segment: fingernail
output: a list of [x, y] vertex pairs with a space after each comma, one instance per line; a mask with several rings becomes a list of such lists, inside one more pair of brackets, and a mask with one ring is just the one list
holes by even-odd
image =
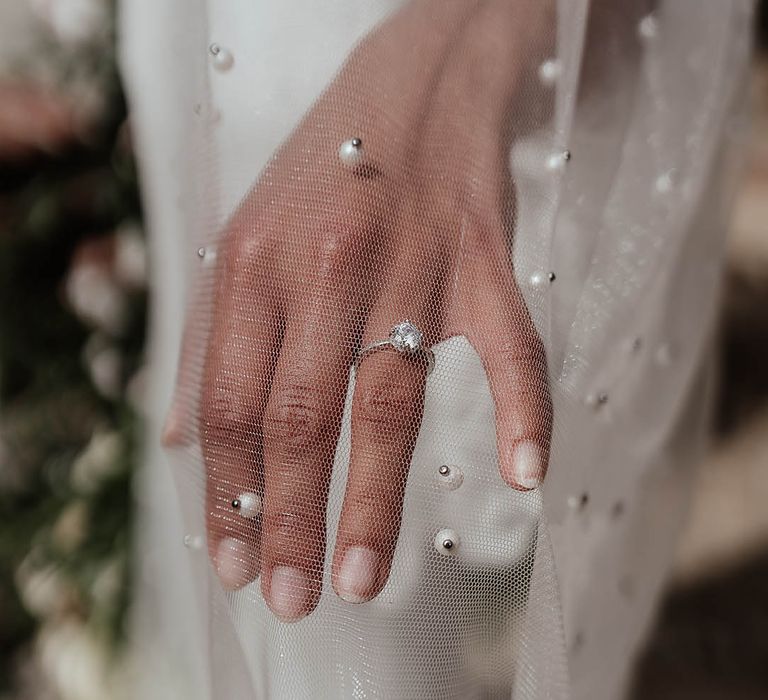
[[248, 559], [250, 555], [248, 545], [244, 542], [235, 538], [228, 537], [221, 540], [218, 547], [216, 557], [216, 566], [218, 575], [225, 588], [232, 589], [241, 587], [249, 581], [248, 564]]
[[370, 599], [370, 594], [376, 582], [378, 570], [378, 555], [373, 551], [364, 547], [349, 547], [345, 553], [336, 584], [336, 589], [340, 597], [344, 600], [351, 603], [362, 603]]
[[516, 484], [525, 489], [536, 489], [540, 484], [542, 473], [542, 468], [541, 449], [534, 441], [525, 441], [518, 444], [513, 451], [513, 468], [514, 480]]
[[308, 577], [301, 571], [295, 568], [286, 566], [278, 566], [273, 570], [270, 588], [270, 608], [277, 617], [286, 622], [295, 621], [305, 616], [310, 593]]

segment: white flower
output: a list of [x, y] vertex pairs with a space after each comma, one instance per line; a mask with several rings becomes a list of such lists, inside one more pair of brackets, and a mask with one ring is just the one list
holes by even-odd
[[83, 348], [82, 354], [83, 362], [95, 387], [101, 395], [113, 399], [119, 396], [122, 384], [121, 379], [123, 363], [122, 355], [112, 343], [109, 337], [97, 331], [91, 335]]
[[64, 553], [69, 553], [75, 550], [83, 541], [87, 533], [88, 517], [88, 506], [84, 500], [76, 500], [68, 505], [60, 514], [55, 523], [52, 530], [52, 538], [56, 546]]
[[108, 266], [94, 262], [82, 262], [72, 267], [66, 280], [66, 296], [74, 311], [85, 321], [97, 327], [113, 332], [119, 332], [124, 326], [127, 309], [125, 295], [111, 275]]
[[141, 288], [145, 286], [147, 279], [147, 265], [146, 246], [140, 228], [129, 223], [119, 227], [115, 233], [116, 246], [115, 251], [115, 272], [118, 279], [127, 286], [135, 288]]
[[126, 398], [133, 409], [140, 413], [146, 410], [147, 396], [148, 371], [146, 366], [141, 366], [128, 381], [126, 389]]
[[81, 493], [92, 493], [104, 479], [116, 473], [119, 467], [119, 461], [124, 449], [123, 441], [121, 435], [115, 431], [96, 431], [84, 451], [78, 456], [73, 465], [70, 478], [74, 488]]
[[112, 696], [109, 684], [109, 660], [105, 646], [89, 633], [84, 625], [73, 618], [55, 625], [47, 623], [41, 631], [37, 640], [39, 655], [43, 672], [50, 680], [62, 700], [103, 700]]
[[108, 7], [105, 0], [29, 0], [31, 7], [48, 26], [62, 43], [75, 44], [84, 42], [104, 32], [107, 26], [108, 18]]
[[99, 570], [92, 584], [91, 593], [94, 601], [100, 606], [113, 605], [120, 591], [124, 575], [124, 563], [120, 558], [114, 557], [102, 566]]
[[93, 354], [88, 364], [89, 374], [94, 385], [99, 392], [107, 398], [113, 399], [119, 396], [121, 384], [122, 359], [120, 354], [115, 348], [107, 347]]
[[49, 565], [42, 568], [36, 568], [32, 563], [30, 557], [27, 557], [18, 568], [16, 575], [16, 585], [25, 608], [34, 615], [41, 618], [49, 617], [61, 609], [69, 598], [70, 590], [66, 582], [62, 577], [56, 567]]

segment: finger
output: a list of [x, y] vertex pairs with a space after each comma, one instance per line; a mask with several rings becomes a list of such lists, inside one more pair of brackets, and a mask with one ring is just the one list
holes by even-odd
[[[392, 349], [386, 348], [364, 356], [357, 371], [351, 418], [352, 428], [350, 465], [344, 501], [339, 523], [333, 566], [333, 585], [338, 595], [348, 602], [359, 603], [369, 600], [379, 593], [386, 582], [399, 532], [405, 487], [412, 454], [422, 418], [427, 367], [422, 356], [407, 357]], [[427, 304], [418, 301], [422, 294], [402, 295], [408, 302], [380, 303], [369, 320], [364, 345], [387, 337], [393, 321], [405, 316], [401, 309], [408, 309], [417, 326], [424, 331], [423, 343], [427, 348], [434, 342], [435, 330], [418, 310]], [[395, 295], [385, 293], [382, 298], [391, 300]]]
[[545, 350], [511, 274], [487, 271], [474, 277], [477, 281], [472, 309], [483, 311], [479, 314], [473, 311], [466, 335], [481, 357], [486, 371], [495, 407], [497, 442], [501, 477], [510, 485], [519, 490], [530, 490], [540, 486], [547, 468], [552, 427], [552, 406], [550, 394]]
[[221, 270], [205, 367], [201, 409], [201, 440], [207, 480], [206, 505], [209, 552], [223, 585], [230, 589], [241, 587], [255, 578], [259, 570], [259, 516], [253, 509], [233, 507], [233, 501], [243, 496], [257, 506], [263, 492], [262, 473], [262, 445], [259, 431], [280, 341], [280, 310], [277, 301], [266, 286], [265, 277], [254, 273], [256, 262], [250, 249], [234, 243], [228, 247]]
[[353, 339], [352, 322], [335, 301], [329, 308], [311, 308], [287, 328], [263, 422], [265, 481], [265, 507], [263, 527], [262, 588], [266, 602], [278, 618], [287, 622], [299, 620], [313, 610], [320, 596], [326, 537], [326, 502], [345, 398]]
[[191, 428], [192, 422], [188, 413], [188, 408], [191, 404], [190, 398], [195, 386], [195, 370], [199, 365], [195, 350], [199, 346], [198, 337], [201, 329], [196, 326], [192, 314], [188, 314], [183, 333], [176, 380], [170, 406], [166, 415], [162, 431], [162, 443], [164, 447], [172, 448], [179, 447], [187, 443], [191, 435]]

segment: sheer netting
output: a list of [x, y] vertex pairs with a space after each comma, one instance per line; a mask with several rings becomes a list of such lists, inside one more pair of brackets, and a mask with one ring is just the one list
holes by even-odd
[[142, 478], [136, 645], [144, 698], [484, 698], [621, 698], [667, 569], [705, 431], [712, 383], [709, 358], [719, 286], [724, 221], [736, 168], [750, 32], [750, 0], [413, 0], [131, 0], [122, 4], [123, 56], [152, 239], [154, 283], [147, 462]]

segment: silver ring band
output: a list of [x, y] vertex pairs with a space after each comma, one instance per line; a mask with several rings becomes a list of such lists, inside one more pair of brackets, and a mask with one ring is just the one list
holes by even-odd
[[433, 371], [435, 363], [434, 354], [431, 349], [424, 347], [423, 342], [423, 335], [416, 325], [407, 319], [395, 325], [391, 330], [387, 339], [372, 342], [364, 347], [358, 352], [353, 365], [356, 372], [364, 357], [377, 351], [390, 348], [394, 349], [400, 354], [411, 357], [422, 358], [427, 364], [427, 376]]

